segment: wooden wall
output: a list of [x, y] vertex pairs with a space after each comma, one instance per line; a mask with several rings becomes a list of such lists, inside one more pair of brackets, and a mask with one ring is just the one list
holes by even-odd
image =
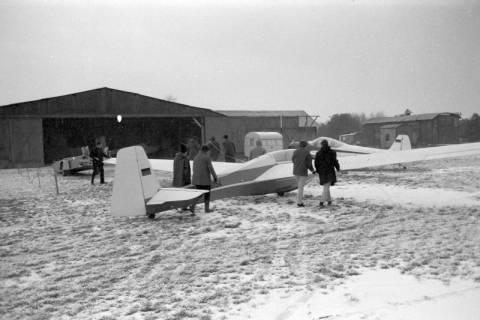
[[0, 168], [25, 167], [38, 167], [44, 165], [43, 140], [43, 129], [41, 119], [2, 119], [0, 122], [0, 133], [3, 135], [0, 143]]

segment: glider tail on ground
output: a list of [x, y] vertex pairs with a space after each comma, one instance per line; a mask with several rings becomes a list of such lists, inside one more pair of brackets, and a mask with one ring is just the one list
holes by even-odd
[[184, 208], [194, 205], [199, 201], [208, 190], [204, 190], [177, 188], [161, 188], [155, 176], [152, 171], [151, 164], [143, 148], [139, 146], [132, 146], [120, 150], [117, 154], [111, 211], [114, 216], [147, 216], [151, 218], [155, 218], [155, 213], [171, 209]]
[[391, 151], [398, 151], [411, 150], [411, 145], [410, 140], [408, 135], [398, 135], [395, 140], [394, 142], [389, 149]]
[[117, 155], [112, 200], [112, 206], [111, 211], [114, 216], [146, 216], [146, 202], [152, 198], [159, 190], [160, 186], [151, 169], [149, 161], [142, 147], [137, 146], [120, 149]]

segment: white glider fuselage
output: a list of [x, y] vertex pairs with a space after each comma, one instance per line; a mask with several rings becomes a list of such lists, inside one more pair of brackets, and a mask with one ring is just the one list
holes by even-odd
[[401, 151], [410, 150], [411, 146], [409, 138], [407, 135], [398, 135], [394, 141], [389, 149], [380, 149], [376, 148], [353, 145], [348, 144], [332, 138], [326, 137], [320, 137], [310, 141], [307, 143], [315, 150], [320, 150], [322, 141], [327, 140], [330, 147], [334, 150], [341, 153], [354, 154], [366, 154], [381, 153], [393, 151]]
[[[227, 173], [219, 173], [218, 176], [220, 185], [212, 189], [211, 194], [211, 199], [219, 199], [227, 197], [238, 196], [259, 195], [271, 193], [276, 193], [281, 194], [297, 189], [297, 183], [293, 173], [293, 165], [291, 160], [294, 150], [288, 149], [271, 152], [239, 165], [235, 171]], [[308, 176], [311, 179], [313, 175]]]

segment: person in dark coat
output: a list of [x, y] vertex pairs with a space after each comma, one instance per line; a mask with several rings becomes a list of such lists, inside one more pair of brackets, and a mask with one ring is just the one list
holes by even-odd
[[91, 183], [93, 186], [95, 176], [98, 172], [100, 175], [100, 183], [103, 184], [105, 183], [104, 178], [103, 157], [108, 158], [108, 157], [104, 152], [102, 149], [102, 145], [101, 142], [97, 142], [96, 147], [92, 148], [92, 149], [90, 153], [90, 157], [92, 160], [93, 169], [91, 179]]
[[236, 162], [235, 159], [236, 149], [234, 143], [232, 142], [228, 139], [228, 135], [224, 135], [224, 140], [222, 144], [226, 162]]
[[306, 147], [309, 144], [305, 141], [300, 141], [299, 148], [295, 150], [292, 157], [293, 167], [293, 173], [297, 181], [298, 188], [297, 195], [297, 207], [304, 207], [303, 199], [303, 195], [304, 187], [307, 181], [308, 174], [308, 170], [315, 174], [312, 164], [312, 157]]
[[337, 182], [335, 170], [340, 171], [340, 166], [337, 157], [336, 152], [329, 147], [327, 140], [322, 140], [321, 145], [321, 149], [316, 153], [315, 160], [315, 166], [316, 170], [319, 175], [320, 185], [324, 186], [323, 187], [323, 191], [322, 198], [320, 201], [320, 206], [323, 206], [324, 202], [327, 202], [330, 206], [332, 202], [330, 192], [330, 186], [332, 186]]
[[216, 140], [214, 136], [213, 135], [210, 139], [210, 140], [207, 145], [209, 148], [209, 154], [212, 161], [217, 161], [219, 155], [221, 150], [221, 148], [219, 144]]
[[[193, 165], [193, 171], [192, 184], [198, 189], [207, 190], [211, 191], [212, 180], [211, 182], [211, 177], [213, 177], [215, 183], [217, 183], [217, 176], [212, 164], [211, 160], [208, 154], [209, 149], [207, 145], [203, 145], [194, 160]], [[206, 213], [210, 212], [210, 206], [209, 208], [210, 198], [210, 192], [204, 194], [205, 211]]]
[[187, 157], [187, 148], [185, 144], [180, 144], [180, 151], [176, 153], [173, 163], [173, 178], [172, 187], [182, 187], [191, 184], [191, 176], [190, 163]]

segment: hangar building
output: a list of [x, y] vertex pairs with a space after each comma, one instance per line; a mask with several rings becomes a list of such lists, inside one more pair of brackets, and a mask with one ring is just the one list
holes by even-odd
[[459, 143], [459, 124], [460, 114], [446, 112], [444, 113], [434, 113], [388, 117], [373, 118], [366, 121], [362, 126], [362, 137], [364, 145], [379, 147], [384, 148], [389, 148], [397, 135], [402, 134], [408, 135], [411, 141], [412, 147], [422, 147], [443, 144]]
[[[200, 142], [205, 141], [205, 128], [206, 118], [212, 119], [225, 116], [208, 109], [199, 108], [124, 91], [104, 87], [98, 89], [28, 102], [17, 103], [0, 107], [0, 168], [25, 167], [41, 166], [64, 157], [81, 154], [81, 146], [91, 145], [96, 141], [102, 141], [112, 150], [135, 144], [142, 144], [150, 156], [163, 157], [171, 157], [180, 143], [194, 137]], [[121, 122], [116, 121], [118, 114], [122, 117]]]

